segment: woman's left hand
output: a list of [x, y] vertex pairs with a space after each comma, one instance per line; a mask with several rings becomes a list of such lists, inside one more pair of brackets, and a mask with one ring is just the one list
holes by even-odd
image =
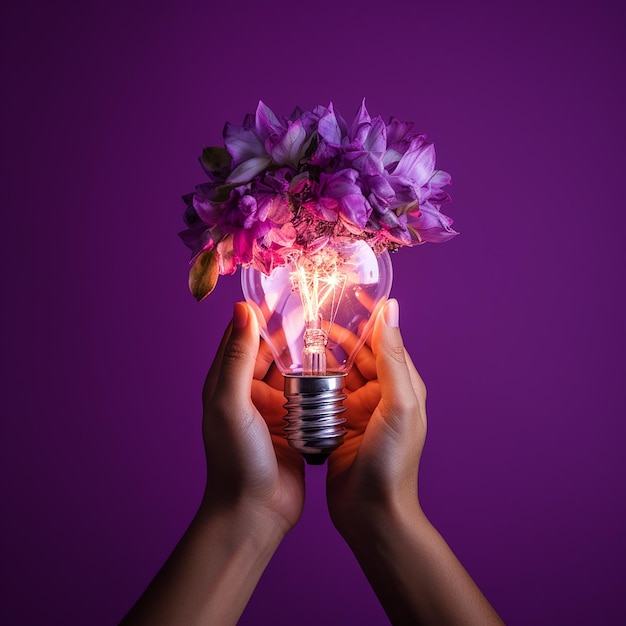
[[202, 508], [228, 510], [232, 507], [245, 510], [251, 515], [269, 516], [285, 533], [296, 524], [301, 514], [304, 501], [304, 465], [300, 454], [289, 447], [282, 431], [284, 411], [283, 379], [273, 363], [271, 352], [264, 341], [259, 346], [259, 328], [254, 312], [247, 304], [240, 302], [235, 305], [233, 319], [222, 340], [220, 347], [208, 374], [203, 392], [203, 431], [207, 462], [207, 485]]

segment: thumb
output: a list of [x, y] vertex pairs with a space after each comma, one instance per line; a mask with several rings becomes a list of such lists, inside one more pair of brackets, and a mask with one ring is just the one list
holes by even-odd
[[234, 307], [231, 335], [225, 345], [221, 361], [220, 371], [215, 392], [215, 397], [221, 397], [233, 408], [249, 404], [254, 368], [259, 346], [259, 337], [258, 324], [255, 316], [248, 305], [243, 302], [237, 302]]
[[383, 308], [376, 321], [372, 340], [372, 347], [376, 360], [376, 366], [381, 395], [381, 407], [384, 417], [392, 423], [396, 422], [399, 427], [407, 414], [413, 414], [418, 408], [418, 403], [412, 382], [410, 368], [399, 327], [399, 309], [397, 300], [389, 299]]

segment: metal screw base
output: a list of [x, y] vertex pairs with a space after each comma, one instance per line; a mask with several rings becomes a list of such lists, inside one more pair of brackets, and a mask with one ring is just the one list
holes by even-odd
[[288, 412], [285, 418], [287, 422], [285, 430], [289, 444], [303, 455], [307, 463], [317, 465], [323, 464], [330, 453], [342, 444], [346, 429], [341, 426], [346, 420], [340, 415], [346, 410], [343, 401], [347, 396], [342, 392], [345, 386], [345, 374], [334, 374], [323, 376], [285, 376], [284, 394], [287, 400], [285, 407]]

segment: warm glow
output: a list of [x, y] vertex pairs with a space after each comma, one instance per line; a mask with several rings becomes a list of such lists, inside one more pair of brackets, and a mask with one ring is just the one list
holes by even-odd
[[[326, 347], [330, 330], [337, 315], [346, 284], [346, 275], [339, 270], [343, 262], [340, 255], [334, 250], [325, 249], [311, 255], [301, 255], [294, 262], [295, 267], [291, 275], [293, 288], [299, 292], [302, 304], [305, 324], [303, 355], [303, 367], [305, 375], [324, 375], [326, 371]], [[320, 312], [326, 311], [325, 318]]]
[[[348, 371], [359, 348], [368, 336], [379, 305], [388, 296], [392, 278], [391, 264], [388, 253], [377, 256], [371, 247], [364, 241], [341, 240], [306, 253], [294, 250], [285, 264], [275, 268], [269, 276], [252, 268], [245, 268], [242, 274], [242, 284], [246, 300], [255, 306], [262, 335], [272, 350], [277, 368], [285, 375], [326, 375]], [[338, 341], [338, 337], [350, 337], [348, 341]]]
[[311, 322], [322, 321], [320, 312], [326, 306], [331, 313], [323, 321], [332, 326], [346, 285], [346, 275], [340, 271], [341, 259], [337, 253], [329, 254], [328, 250], [311, 256], [302, 255], [294, 262], [295, 268], [292, 274], [292, 282], [294, 289], [299, 292], [303, 307], [305, 322]]

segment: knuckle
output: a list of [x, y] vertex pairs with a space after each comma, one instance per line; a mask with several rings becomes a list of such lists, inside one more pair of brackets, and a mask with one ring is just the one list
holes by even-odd
[[240, 361], [250, 360], [252, 356], [248, 345], [242, 342], [236, 341], [232, 341], [226, 348], [223, 355], [223, 361], [222, 359], [223, 366], [227, 367], [231, 366]]
[[389, 353], [391, 357], [396, 361], [405, 365], [406, 361], [405, 356], [405, 351], [403, 345], [398, 345], [391, 346]]
[[396, 403], [396, 411], [404, 415], [414, 415], [418, 414], [419, 410], [419, 404], [414, 394], [403, 394]]
[[420, 405], [418, 400], [414, 393], [402, 393], [396, 395], [390, 403], [389, 401], [388, 408], [389, 412], [395, 416], [402, 419], [411, 416], [418, 415], [420, 410]]
[[226, 395], [217, 391], [212, 399], [210, 409], [210, 413], [214, 416], [218, 416], [222, 418], [228, 417], [233, 410], [233, 400], [224, 396]]

